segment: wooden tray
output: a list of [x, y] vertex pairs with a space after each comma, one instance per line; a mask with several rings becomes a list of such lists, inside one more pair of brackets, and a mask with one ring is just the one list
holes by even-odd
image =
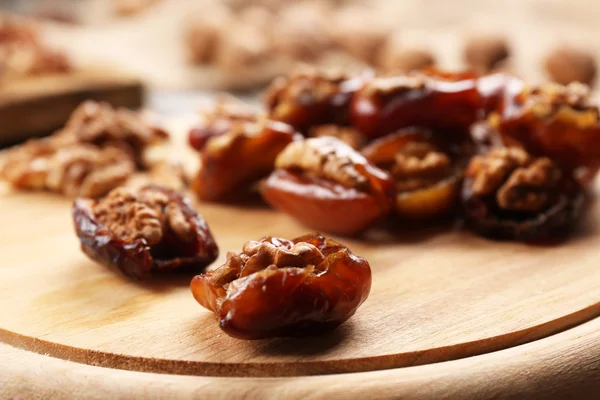
[[[0, 186], [0, 214], [4, 227], [0, 232], [0, 341], [27, 350], [89, 365], [142, 372], [219, 377], [245, 377], [248, 383], [260, 382], [246, 377], [292, 377], [370, 371], [429, 364], [430, 371], [443, 371], [446, 364], [435, 363], [489, 353], [552, 335], [600, 315], [600, 271], [596, 249], [600, 244], [600, 207], [594, 204], [578, 233], [567, 243], [554, 247], [537, 247], [520, 244], [492, 242], [451, 227], [418, 229], [399, 225], [392, 234], [380, 228], [359, 239], [338, 238], [357, 254], [369, 258], [373, 271], [373, 286], [369, 299], [348, 322], [330, 334], [321, 337], [243, 341], [231, 338], [220, 331], [212, 315], [194, 302], [188, 287], [190, 277], [177, 277], [145, 283], [134, 282], [90, 261], [79, 251], [70, 216], [70, 201], [50, 194], [18, 193]], [[239, 250], [245, 241], [268, 235], [295, 237], [308, 231], [287, 216], [261, 206], [233, 206], [198, 203], [198, 209], [209, 223], [222, 252], [215, 266], [223, 261], [227, 250]], [[7, 352], [37, 366], [33, 356]], [[137, 379], [152, 383], [154, 375], [143, 375]], [[597, 328], [593, 337], [597, 348], [599, 337]], [[352, 375], [345, 375], [344, 382], [352, 381]]]
[[10, 144], [27, 139], [32, 136], [47, 134], [63, 126], [74, 109], [83, 101], [89, 99], [108, 102], [115, 106], [120, 106], [130, 108], [139, 108], [143, 102], [144, 90], [141, 82], [137, 78], [125, 73], [105, 68], [97, 67], [79, 69], [69, 74], [49, 75], [19, 79], [0, 84], [0, 145]]

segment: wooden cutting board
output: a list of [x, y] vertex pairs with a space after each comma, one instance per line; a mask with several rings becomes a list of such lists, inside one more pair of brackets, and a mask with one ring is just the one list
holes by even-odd
[[[51, 194], [21, 193], [0, 187], [0, 217], [4, 224], [0, 234], [0, 341], [19, 348], [75, 362], [117, 369], [170, 374], [221, 377], [287, 377], [369, 371], [428, 364], [435, 370], [438, 362], [488, 353], [550, 336], [600, 315], [600, 257], [596, 250], [600, 244], [600, 206], [593, 204], [578, 233], [566, 243], [552, 248], [488, 241], [451, 226], [417, 228], [395, 223], [391, 230], [380, 227], [357, 239], [337, 238], [372, 263], [373, 285], [370, 297], [356, 315], [331, 334], [317, 337], [244, 341], [231, 338], [220, 331], [213, 316], [194, 301], [189, 290], [189, 276], [160, 279], [145, 283], [134, 282], [87, 259], [79, 250], [70, 217], [70, 201]], [[199, 211], [205, 216], [221, 249], [218, 266], [228, 250], [238, 251], [245, 241], [271, 235], [292, 238], [310, 231], [285, 215], [259, 205], [196, 204]]]
[[63, 126], [74, 109], [83, 101], [89, 99], [108, 102], [112, 105], [136, 109], [142, 105], [144, 93], [143, 86], [139, 79], [129, 74], [109, 68], [99, 67], [79, 68], [68, 74], [53, 74], [17, 79], [0, 83], [0, 146], [24, 140], [32, 136], [47, 134]]

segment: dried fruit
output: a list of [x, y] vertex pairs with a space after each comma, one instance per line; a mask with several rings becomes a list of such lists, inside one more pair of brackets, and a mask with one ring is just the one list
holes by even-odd
[[127, 275], [139, 279], [148, 279], [153, 273], [183, 271], [200, 272], [218, 257], [218, 248], [207, 225], [202, 216], [195, 212], [188, 200], [173, 190], [158, 186], [147, 186], [140, 189], [117, 188], [100, 200], [81, 198], [75, 200], [72, 213], [76, 232], [80, 240], [82, 251], [92, 259], [107, 266], [117, 268]]
[[265, 96], [265, 102], [270, 118], [290, 124], [298, 131], [305, 133], [313, 126], [330, 124], [341, 125], [349, 125], [349, 108], [351, 99], [354, 93], [362, 87], [371, 77], [370, 73], [365, 73], [354, 77], [350, 77], [338, 71], [320, 71], [310, 68], [305, 68], [297, 71], [288, 78], [279, 78], [273, 81]]
[[275, 159], [281, 150], [295, 139], [295, 133], [293, 128], [286, 124], [262, 118], [256, 121], [230, 121], [231, 125], [227, 132], [208, 139], [200, 152], [201, 166], [192, 184], [192, 188], [199, 198], [203, 200], [215, 201], [230, 197], [235, 197], [245, 192], [246, 188], [271, 172], [273, 168]]
[[450, 211], [454, 206], [458, 197], [460, 177], [460, 169], [452, 154], [447, 150], [442, 150], [442, 146], [436, 145], [431, 132], [418, 129], [405, 129], [394, 134], [383, 137], [374, 141], [363, 149], [362, 153], [371, 163], [389, 171], [395, 183], [395, 210], [398, 215], [404, 218], [416, 220], [430, 219], [444, 214]]
[[466, 131], [471, 124], [477, 120], [483, 101], [477, 86], [477, 79], [471, 75], [444, 76], [440, 74], [415, 73], [411, 74], [376, 78], [366, 84], [354, 97], [351, 107], [351, 121], [356, 128], [369, 137], [380, 137], [406, 127], [421, 126], [433, 129]]
[[196, 277], [192, 280], [191, 289], [195, 299], [203, 306], [216, 314], [221, 329], [233, 337], [244, 339], [258, 339], [277, 336], [303, 336], [332, 330], [351, 317], [368, 296], [371, 285], [371, 271], [368, 261], [355, 255], [346, 246], [314, 233], [291, 240], [267, 237], [257, 241], [246, 242], [241, 253], [228, 252], [225, 264], [216, 269]]
[[597, 71], [596, 61], [593, 53], [579, 48], [565, 45], [561, 45], [551, 51], [546, 57], [544, 64], [547, 73], [554, 82], [565, 85], [575, 82], [579, 82], [590, 85], [594, 83], [596, 77]]
[[600, 120], [598, 108], [589, 104], [589, 91], [585, 85], [575, 83], [565, 86], [549, 83], [536, 87], [518, 87], [513, 91], [507, 91], [503, 106], [499, 111], [489, 116], [488, 123], [498, 131], [502, 140], [508, 145], [516, 143], [535, 155], [546, 156], [557, 162], [563, 167], [572, 169], [580, 166], [593, 167], [600, 167]]
[[211, 137], [223, 135], [229, 131], [234, 123], [239, 122], [256, 122], [261, 116], [256, 110], [252, 109], [247, 105], [228, 96], [222, 96], [217, 99], [216, 105], [212, 108], [201, 113], [202, 121], [190, 130], [188, 137], [189, 145], [200, 152], [203, 149], [206, 143]]
[[276, 169], [263, 184], [261, 192], [266, 201], [275, 207], [289, 214], [311, 228], [329, 232], [347, 235], [358, 234], [376, 221], [388, 215], [390, 211], [393, 186], [388, 174], [368, 163], [364, 157], [340, 140], [332, 137], [321, 137], [308, 139], [291, 143], [280, 153], [275, 162]]
[[534, 157], [519, 148], [497, 148], [482, 156], [477, 156], [472, 159], [466, 171], [462, 192], [462, 199], [465, 218], [468, 227], [481, 235], [497, 239], [509, 239], [521, 241], [538, 241], [561, 238], [571, 230], [581, 212], [583, 204], [583, 191], [570, 175], [559, 168], [553, 161], [545, 157]]

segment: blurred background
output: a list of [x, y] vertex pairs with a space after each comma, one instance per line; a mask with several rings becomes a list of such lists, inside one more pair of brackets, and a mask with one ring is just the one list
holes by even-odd
[[125, 71], [139, 79], [147, 89], [147, 104], [159, 112], [170, 113], [188, 111], [216, 91], [230, 91], [250, 99], [277, 75], [286, 74], [297, 64], [304, 63], [355, 69], [371, 66], [384, 71], [402, 71], [432, 64], [444, 69], [480, 68], [481, 72], [506, 71], [535, 82], [551, 79], [559, 81], [584, 80], [593, 85], [595, 78], [595, 62], [600, 53], [600, 2], [596, 0], [364, 0], [295, 0], [0, 0], [0, 9], [5, 15], [15, 15], [35, 19], [40, 41], [67, 56], [74, 67]]

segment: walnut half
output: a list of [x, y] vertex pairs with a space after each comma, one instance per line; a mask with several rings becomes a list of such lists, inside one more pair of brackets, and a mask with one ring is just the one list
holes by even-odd
[[369, 181], [364, 171], [365, 159], [346, 144], [335, 138], [325, 136], [318, 138], [293, 142], [280, 153], [275, 162], [275, 167], [279, 169], [302, 170], [303, 174], [331, 180], [348, 187], [362, 190], [367, 188]]
[[433, 132], [418, 128], [408, 128], [375, 140], [365, 147], [362, 152], [369, 161], [390, 172], [395, 184], [396, 195], [395, 208], [396, 214], [407, 219], [417, 220], [432, 219], [447, 213], [454, 208], [458, 195], [460, 176], [460, 169], [457, 161], [448, 150], [444, 150], [433, 141]]
[[544, 157], [535, 157], [518, 148], [495, 148], [484, 155], [474, 157], [467, 168], [462, 193], [463, 207], [467, 224], [470, 228], [483, 235], [495, 238], [534, 241], [542, 239], [552, 239], [565, 235], [573, 225], [580, 213], [583, 202], [583, 190], [568, 173], [563, 171], [551, 159]]
[[63, 194], [70, 197], [81, 196], [94, 198], [104, 195], [112, 189], [122, 184], [133, 174], [135, 167], [128, 153], [116, 148], [111, 147], [103, 149], [84, 144], [73, 144], [66, 146], [60, 146], [55, 142], [49, 139], [41, 139], [28, 142], [7, 152], [0, 167], [0, 178], [19, 188], [33, 190], [46, 190]]
[[90, 101], [85, 101], [74, 111], [63, 129], [53, 135], [65, 142], [87, 143], [102, 147], [117, 147], [129, 152], [139, 166], [143, 166], [143, 154], [147, 147], [165, 141], [168, 137], [167, 132], [147, 120], [139, 113], [123, 108], [113, 108], [109, 103]]
[[109, 266], [116, 267], [129, 276], [141, 279], [149, 278], [154, 272], [180, 270], [201, 271], [218, 256], [218, 248], [203, 217], [194, 211], [188, 199], [170, 189], [159, 186], [146, 186], [139, 189], [117, 188], [100, 200], [80, 198], [75, 201], [73, 208], [73, 216], [77, 234], [81, 241], [82, 250], [92, 259]]
[[355, 235], [363, 231], [376, 221], [386, 216], [391, 209], [392, 183], [387, 173], [372, 165], [359, 153], [341, 140], [328, 136], [292, 142], [280, 153], [275, 162], [276, 169], [262, 185], [262, 194], [266, 201], [275, 207], [289, 214], [313, 229], [347, 235]]

